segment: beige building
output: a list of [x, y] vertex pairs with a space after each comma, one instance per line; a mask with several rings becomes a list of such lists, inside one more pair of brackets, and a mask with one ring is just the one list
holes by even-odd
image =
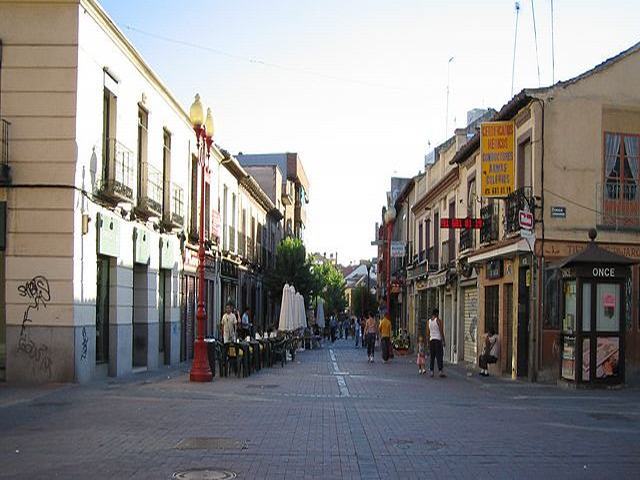
[[[495, 115], [494, 120], [509, 120], [515, 123], [516, 154], [515, 163], [515, 191], [503, 199], [483, 200], [479, 181], [470, 181], [480, 178], [479, 135], [475, 136], [457, 153], [452, 162], [460, 167], [464, 200], [481, 197], [480, 217], [485, 221], [482, 229], [461, 256], [466, 264], [474, 267], [478, 276], [478, 349], [482, 334], [492, 328], [498, 331], [504, 348], [496, 370], [514, 377], [555, 379], [561, 376], [570, 381], [587, 381], [632, 380], [640, 367], [638, 296], [638, 266], [633, 268], [622, 284], [593, 277], [583, 281], [583, 290], [576, 292], [575, 279], [561, 277], [552, 265], [588, 246], [588, 229], [597, 228], [597, 244], [605, 249], [636, 260], [640, 260], [640, 193], [639, 189], [640, 90], [634, 79], [640, 76], [640, 48], [639, 44], [587, 72], [572, 79], [547, 88], [525, 90], [516, 96]], [[534, 212], [535, 226], [531, 235], [522, 235], [519, 219], [521, 211]], [[606, 348], [615, 359], [613, 373], [603, 373], [599, 361]], [[581, 375], [573, 366], [582, 364], [585, 370]]]

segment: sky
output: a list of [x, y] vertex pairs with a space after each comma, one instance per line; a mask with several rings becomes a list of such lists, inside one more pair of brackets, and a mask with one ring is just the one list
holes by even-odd
[[499, 108], [523, 88], [543, 86], [575, 76], [640, 41], [640, 0], [554, 0], [555, 72], [552, 68], [551, 0], [520, 0], [517, 35], [514, 0], [193, 0], [184, 3], [171, 0], [104, 0], [100, 3], [187, 110], [197, 91], [214, 112], [217, 143], [232, 153], [299, 152], [310, 183], [306, 243], [308, 251], [337, 253], [340, 264], [376, 256], [376, 248], [370, 246], [392, 176], [411, 177], [424, 169], [424, 155], [466, 124], [466, 112], [473, 108]]

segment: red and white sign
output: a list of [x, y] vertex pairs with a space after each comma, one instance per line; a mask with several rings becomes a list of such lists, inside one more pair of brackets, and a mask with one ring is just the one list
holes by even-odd
[[534, 222], [534, 218], [532, 213], [524, 210], [520, 210], [519, 213], [519, 224], [522, 229], [529, 229], [529, 230], [533, 229]]
[[606, 308], [615, 308], [616, 304], [616, 298], [615, 294], [609, 293], [604, 293], [603, 298], [603, 307]]

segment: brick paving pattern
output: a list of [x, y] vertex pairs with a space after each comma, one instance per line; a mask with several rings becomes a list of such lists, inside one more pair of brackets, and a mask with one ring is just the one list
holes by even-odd
[[293, 363], [264, 370], [245, 379], [216, 379], [210, 384], [189, 384], [186, 366], [79, 386], [75, 385], [26, 389], [0, 385], [0, 478], [117, 478], [169, 479], [175, 471], [198, 468], [234, 471], [239, 478], [295, 479], [330, 478], [361, 479], [415, 479], [430, 478], [467, 479], [640, 478], [640, 390], [631, 388], [613, 391], [575, 391], [492, 378], [468, 377], [462, 367], [448, 368], [448, 379], [418, 376], [413, 357], [398, 358], [384, 365], [377, 354], [376, 362], [368, 365], [364, 350], [354, 348], [351, 341], [339, 341], [320, 350], [301, 352]]

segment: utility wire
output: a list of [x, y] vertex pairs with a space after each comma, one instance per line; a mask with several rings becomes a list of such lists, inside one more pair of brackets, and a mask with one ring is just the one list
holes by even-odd
[[548, 189], [544, 189], [544, 192], [556, 197], [566, 202], [575, 206], [600, 215], [605, 215], [608, 217], [618, 219], [626, 219], [630, 218], [629, 216], [619, 215], [594, 208], [580, 203], [565, 196], [557, 193]]
[[222, 56], [238, 61], [296, 73], [343, 82], [399, 91], [408, 90], [399, 86], [394, 86], [330, 75], [315, 71], [268, 62], [255, 58], [246, 57], [221, 50], [182, 40], [146, 31], [131, 25], [125, 25], [124, 28], [130, 31], [165, 42], [192, 48]]
[[538, 84], [539, 88], [541, 86], [540, 71], [540, 65], [539, 61], [538, 48], [537, 31], [535, 13], [534, 4], [534, 0], [531, 0], [531, 4], [533, 24], [534, 38], [536, 57], [537, 68]]

